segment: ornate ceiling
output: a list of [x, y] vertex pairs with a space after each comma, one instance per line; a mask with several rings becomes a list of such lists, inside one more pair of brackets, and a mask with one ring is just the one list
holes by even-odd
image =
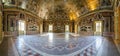
[[14, 4], [24, 9], [30, 10], [31, 11], [39, 16], [44, 19], [53, 18], [59, 19], [62, 18], [68, 18], [72, 20], [75, 19], [80, 16], [80, 15], [85, 13], [86, 12], [87, 12], [97, 9], [101, 7], [110, 6], [112, 6], [112, 2], [115, 0], [3, 0], [4, 4], [8, 5], [13, 4]]

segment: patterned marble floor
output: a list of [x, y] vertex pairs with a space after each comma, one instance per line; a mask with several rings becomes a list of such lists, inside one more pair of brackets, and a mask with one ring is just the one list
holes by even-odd
[[102, 42], [102, 37], [98, 36], [100, 37], [96, 36], [98, 37], [94, 36], [90, 36], [88, 37], [86, 36], [82, 37], [76, 34], [70, 33], [45, 33], [47, 34], [35, 35], [21, 36], [17, 37], [19, 38], [13, 41], [16, 41], [16, 45], [18, 50], [19, 50], [19, 54], [22, 56], [26, 56], [30, 55], [37, 56], [35, 55], [40, 56], [96, 56], [98, 48], [101, 46]]
[[[46, 34], [34, 35], [22, 35], [16, 38], [11, 38], [10, 37], [11, 41], [8, 39], [9, 40], [8, 43], [9, 45], [6, 46], [16, 46], [12, 48], [9, 47], [8, 49], [8, 47], [4, 49], [2, 49], [2, 45], [0, 46], [0, 56], [1, 56], [1, 54], [2, 54], [2, 50], [8, 50], [9, 52], [7, 53], [11, 54], [10, 53], [13, 55], [2, 55], [2, 56], [120, 56], [120, 55], [113, 41], [113, 40], [108, 41], [109, 39], [99, 36], [80, 36], [79, 34], [67, 33], [44, 33]], [[14, 50], [12, 49], [16, 49], [16, 51], [12, 51]], [[4, 52], [3, 52], [4, 54], [6, 53]], [[17, 52], [18, 54], [15, 53]]]

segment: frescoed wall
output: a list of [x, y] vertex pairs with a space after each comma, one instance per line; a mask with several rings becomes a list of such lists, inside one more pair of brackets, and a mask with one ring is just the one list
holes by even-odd
[[36, 16], [25, 13], [23, 13], [19, 11], [13, 11], [15, 12], [11, 11], [4, 11], [4, 16], [3, 25], [4, 23], [3, 27], [3, 31], [7, 33], [7, 32], [12, 33], [10, 32], [15, 33], [16, 37], [19, 33], [19, 29], [20, 31], [19, 26], [19, 21], [24, 21], [25, 25], [25, 29], [24, 31], [25, 33], [23, 34], [39, 34], [40, 33], [40, 29], [39, 29], [41, 24], [42, 24], [41, 18], [40, 20], [37, 16], [36, 18]]
[[2, 40], [2, 5], [1, 0], [0, 1], [0, 44]]
[[115, 39], [120, 39], [120, 24], [119, 26], [120, 22], [120, 0], [116, 0], [115, 3], [114, 12], [115, 10], [114, 17], [114, 21], [115, 23], [114, 22], [115, 32]]

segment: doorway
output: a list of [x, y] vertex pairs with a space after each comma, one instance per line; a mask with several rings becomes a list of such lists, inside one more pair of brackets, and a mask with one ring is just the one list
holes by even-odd
[[65, 25], [65, 32], [69, 32], [69, 25]]
[[19, 26], [19, 35], [23, 35], [27, 33], [26, 32], [25, 28], [26, 30], [25, 25], [25, 21], [19, 20], [18, 24]]
[[102, 21], [95, 21], [95, 30], [94, 35], [102, 35]]
[[49, 32], [53, 32], [53, 25], [51, 23], [49, 26]]

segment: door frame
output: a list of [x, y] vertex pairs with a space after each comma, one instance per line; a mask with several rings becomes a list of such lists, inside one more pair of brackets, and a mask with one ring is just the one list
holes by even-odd
[[[94, 35], [97, 35], [102, 36], [103, 28], [103, 21], [101, 20], [97, 20], [99, 21], [94, 21]], [[101, 24], [101, 32], [96, 32], [96, 22], [100, 22]]]
[[[18, 23], [18, 34], [21, 35], [25, 35], [26, 33], [26, 22], [23, 20], [19, 20]], [[21, 28], [21, 25], [19, 24], [24, 23], [24, 30], [19, 29]]]

